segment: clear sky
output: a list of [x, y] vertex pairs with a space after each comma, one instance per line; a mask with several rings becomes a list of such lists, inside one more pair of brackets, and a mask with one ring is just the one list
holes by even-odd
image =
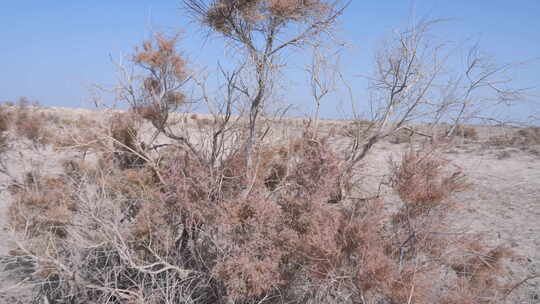
[[[88, 106], [89, 94], [87, 87], [93, 84], [114, 85], [116, 76], [111, 57], [116, 59], [131, 52], [135, 46], [148, 37], [151, 31], [172, 31], [183, 28], [185, 34], [180, 47], [197, 65], [214, 67], [217, 61], [226, 62], [227, 58], [218, 39], [214, 39], [209, 42], [199, 38], [201, 33], [196, 27], [190, 24], [180, 9], [180, 0], [116, 0], [112, 1], [56, 0], [47, 1], [27, 0], [8, 1], [4, 0], [0, 2], [0, 100], [16, 100], [20, 95], [41, 101], [41, 105], [75, 107]], [[540, 57], [540, 0], [418, 0], [414, 1], [354, 0], [341, 20], [341, 37], [353, 46], [343, 55], [344, 73], [351, 77], [357, 74], [369, 74], [375, 47], [388, 32], [406, 23], [412, 11], [418, 17], [449, 17], [453, 20], [440, 27], [438, 32], [444, 39], [456, 40], [473, 39], [479, 41], [482, 48], [497, 58], [498, 62], [505, 63]], [[540, 87], [540, 65], [537, 61], [515, 73], [516, 85], [522, 87]], [[298, 76], [288, 94], [294, 103], [305, 106], [305, 78]], [[365, 93], [365, 83], [352, 78], [351, 82], [360, 97]], [[322, 112], [331, 117], [336, 115], [336, 104], [326, 104]], [[530, 92], [537, 94], [538, 88]]]

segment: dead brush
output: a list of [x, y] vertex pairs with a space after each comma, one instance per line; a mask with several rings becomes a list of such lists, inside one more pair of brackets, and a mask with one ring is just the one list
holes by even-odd
[[540, 145], [540, 127], [525, 127], [527, 128], [522, 128], [510, 134], [494, 136], [487, 139], [486, 145], [492, 147], [503, 148], [510, 147], [523, 149], [527, 149], [535, 145]]
[[453, 131], [451, 135], [455, 136], [459, 136], [464, 138], [473, 140], [478, 139], [478, 133], [476, 129], [472, 126], [458, 125]]
[[389, 139], [389, 142], [395, 144], [410, 143], [412, 139], [413, 133], [407, 130], [401, 129], [403, 130], [400, 130], [391, 135]]
[[27, 173], [24, 184], [11, 187], [10, 188], [15, 200], [8, 210], [10, 221], [10, 225], [17, 231], [22, 231], [30, 235], [39, 235], [42, 233], [51, 232], [59, 237], [65, 237], [65, 226], [71, 223], [71, 216], [77, 207], [71, 195], [71, 187], [60, 177], [42, 177], [36, 173]]
[[539, 145], [540, 143], [540, 127], [526, 127], [528, 128], [523, 128], [518, 131], [517, 132], [517, 136], [521, 137], [522, 139], [523, 144], [528, 145]]
[[37, 144], [43, 145], [49, 143], [52, 137], [52, 133], [50, 131], [47, 126], [47, 122], [44, 115], [24, 107], [18, 107], [15, 111], [15, 135], [29, 139], [32, 143]]
[[[29, 174], [25, 187], [13, 194], [19, 198], [12, 206], [10, 216], [24, 227], [38, 227], [55, 235], [53, 252], [26, 251], [25, 256], [33, 257], [40, 272], [48, 275], [38, 277], [39, 291], [52, 302], [67, 298], [74, 303], [136, 301], [162, 303], [272, 303], [308, 301], [319, 303], [332, 303], [355, 299], [366, 302], [397, 303], [458, 303], [467, 295], [470, 303], [481, 303], [484, 288], [490, 288], [491, 280], [498, 280], [500, 274], [482, 266], [482, 258], [495, 265], [505, 257], [496, 251], [475, 248], [476, 255], [452, 255], [465, 241], [443, 233], [448, 225], [450, 199], [455, 192], [462, 190], [464, 181], [445, 169], [448, 163], [431, 150], [410, 152], [395, 166], [394, 185], [404, 201], [398, 216], [385, 210], [383, 199], [351, 201], [345, 196], [335, 199], [343, 161], [329, 147], [324, 138], [306, 135], [289, 143], [259, 148], [257, 175], [247, 175], [242, 157], [234, 154], [215, 167], [207, 167], [185, 149], [168, 149], [165, 158], [159, 163], [162, 179], [156, 179], [154, 170], [147, 166], [125, 169], [96, 167], [95, 178], [87, 178], [88, 164], [66, 163], [66, 172], [76, 182], [68, 183], [56, 178], [44, 179]], [[52, 230], [45, 219], [67, 219], [54, 225], [65, 227], [62, 233]], [[39, 233], [29, 234], [30, 244], [39, 240]], [[69, 207], [69, 199], [75, 204], [62, 216], [62, 206]], [[444, 284], [440, 283], [443, 273], [451, 273]], [[60, 193], [73, 193], [77, 189], [78, 195], [63, 197]], [[31, 199], [36, 192], [38, 199]]]
[[110, 132], [113, 143], [114, 154], [114, 159], [117, 166], [124, 169], [129, 168], [140, 167], [145, 164], [145, 159], [140, 156], [144, 154], [144, 147], [138, 138], [138, 130], [136, 118], [128, 113], [123, 114], [116, 114], [111, 117], [110, 122]]
[[59, 133], [55, 137], [53, 144], [56, 151], [68, 150], [71, 151], [78, 151], [83, 153], [83, 158], [89, 152], [100, 152], [106, 150], [108, 143], [104, 134], [107, 134], [107, 125], [103, 125], [92, 119], [88, 118], [81, 114], [76, 121], [67, 119], [62, 119], [60, 123], [60, 128]]
[[374, 123], [366, 120], [357, 120], [350, 122], [346, 122], [344, 126], [343, 126], [339, 129], [338, 134], [339, 135], [346, 137], [367, 137], [374, 126]]
[[[452, 196], [468, 186], [460, 172], [448, 170], [449, 163], [430, 147], [407, 153], [400, 163], [393, 164], [391, 183], [401, 200], [397, 211], [386, 208], [384, 198], [360, 199], [352, 197], [354, 171], [374, 144], [383, 137], [384, 124], [354, 123], [352, 158], [333, 151], [328, 139], [320, 136], [307, 125], [302, 135], [280, 143], [262, 140], [269, 130], [261, 126], [262, 106], [270, 87], [259, 81], [259, 94], [252, 99], [249, 119], [229, 121], [237, 106], [235, 88], [248, 79], [237, 79], [236, 71], [227, 76], [229, 92], [210, 125], [198, 116], [201, 143], [191, 139], [186, 129], [173, 134], [168, 115], [184, 107], [184, 96], [178, 92], [189, 78], [186, 64], [175, 48], [176, 37], [166, 38], [158, 35], [154, 42], [145, 42], [132, 59], [135, 64], [150, 73], [134, 83], [130, 77], [122, 86], [121, 97], [132, 106], [130, 113], [112, 117], [107, 138], [112, 142], [92, 170], [74, 162], [65, 165], [67, 178], [51, 181], [52, 185], [32, 175], [16, 195], [19, 199], [10, 206], [12, 222], [22, 231], [28, 227], [43, 227], [26, 236], [19, 247], [42, 271], [35, 281], [39, 293], [52, 303], [198, 303], [385, 303], [482, 303], [489, 280], [498, 278], [499, 273], [482, 267], [474, 257], [456, 253], [466, 241], [450, 232]], [[237, 35], [228, 25], [235, 22], [250, 35], [250, 27], [264, 21], [284, 23], [274, 29], [288, 28], [285, 21], [312, 22], [322, 12], [318, 1], [301, 3], [297, 1], [220, 1], [208, 6], [198, 1], [188, 1], [204, 21], [224, 35]], [[150, 120], [154, 132], [174, 142], [155, 151], [158, 157], [147, 160], [145, 152], [152, 150], [141, 142], [141, 119]], [[265, 79], [273, 61], [261, 53], [262, 60], [254, 71], [260, 79]], [[330, 24], [342, 12], [329, 5], [331, 16], [313, 25]], [[499, 262], [504, 255], [481, 248], [476, 252]], [[52, 217], [63, 219], [61, 234], [47, 226]], [[270, 50], [275, 37], [272, 29], [266, 39]], [[238, 43], [258, 42], [242, 36]], [[416, 65], [412, 62], [411, 76], [418, 76]], [[54, 237], [40, 238], [40, 232], [48, 232]], [[230, 132], [232, 124], [238, 124], [240, 131]], [[62, 193], [76, 194], [66, 198], [58, 197]], [[389, 61], [391, 68], [400, 67]]]
[[10, 115], [3, 104], [0, 107], [0, 133], [2, 133], [8, 131], [12, 122], [11, 116]]
[[[500, 292], [505, 287], [497, 278], [503, 271], [502, 263], [505, 258], [512, 256], [512, 251], [502, 245], [488, 251], [477, 243], [475, 244], [469, 244], [468, 254], [459, 261], [457, 261], [451, 265], [452, 269], [455, 271], [460, 280], [466, 280], [468, 284], [468, 288], [474, 291], [479, 291], [486, 294]], [[496, 296], [496, 294], [492, 294], [491, 297]]]
[[5, 151], [6, 149], [7, 151], [8, 141], [8, 135], [7, 133], [11, 127], [12, 121], [10, 114], [9, 114], [4, 105], [0, 105], [0, 153]]

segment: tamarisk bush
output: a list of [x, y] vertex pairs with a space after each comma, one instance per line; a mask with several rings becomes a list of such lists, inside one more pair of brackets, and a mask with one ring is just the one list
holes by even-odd
[[[435, 148], [428, 147], [405, 154], [401, 162], [392, 164], [392, 184], [403, 205], [392, 213], [385, 208], [383, 199], [359, 200], [336, 196], [337, 180], [346, 162], [329, 148], [328, 139], [306, 133], [301, 138], [280, 144], [261, 146], [254, 152], [254, 159], [259, 159], [256, 176], [248, 179], [242, 172], [246, 169], [241, 150], [214, 168], [205, 167], [185, 149], [170, 147], [159, 165], [161, 179], [148, 164], [131, 168], [119, 166], [99, 173], [79, 166], [66, 167], [66, 174], [53, 178], [29, 177], [26, 188], [12, 192], [16, 196], [11, 215], [16, 230], [22, 233], [12, 257], [13, 261], [24, 259], [31, 261], [32, 275], [38, 294], [53, 303], [69, 302], [76, 303], [280, 303], [285, 302], [344, 303], [483, 303], [496, 300], [505, 290], [500, 275], [504, 269], [501, 264], [508, 251], [503, 247], [484, 249], [477, 240], [446, 233], [454, 193], [465, 190], [468, 185], [461, 173], [450, 170]], [[61, 218], [56, 213], [63, 209], [70, 214], [70, 220], [58, 222]], [[42, 185], [54, 183], [61, 185], [63, 190], [46, 190]]]
[[[203, 91], [201, 100], [212, 101], [176, 48], [177, 37], [157, 36], [136, 51], [131, 62], [142, 71], [143, 75], [130, 75], [127, 68], [117, 91], [118, 98], [130, 105], [129, 114], [113, 119], [106, 136], [112, 144], [100, 146], [96, 165], [67, 163], [63, 174], [41, 178], [33, 175], [15, 191], [10, 213], [16, 246], [6, 263], [11, 265], [22, 264], [36, 291], [36, 301], [44, 298], [50, 303], [423, 303], [494, 303], [505, 293], [503, 259], [510, 254], [504, 247], [486, 248], [479, 240], [451, 232], [452, 197], [469, 186], [461, 172], [453, 170], [434, 146], [424, 146], [405, 154], [400, 162], [391, 164], [390, 185], [401, 199], [396, 209], [388, 208], [385, 198], [360, 199], [353, 196], [360, 171], [356, 165], [378, 140], [401, 128], [395, 125], [389, 134], [386, 129], [396, 105], [417, 103], [418, 97], [395, 91], [375, 133], [362, 142], [358, 133], [350, 156], [333, 150], [332, 139], [324, 136], [308, 122], [300, 136], [268, 140], [271, 129], [262, 128], [258, 121], [270, 88], [269, 82], [276, 54], [290, 46], [300, 46], [330, 27], [344, 8], [335, 1], [213, 1], [185, 0], [186, 7], [202, 22], [247, 52], [246, 60], [255, 71], [255, 90], [242, 89], [242, 70], [222, 71], [225, 92], [211, 123], [195, 131], [188, 119], [173, 119], [194, 100], [185, 94], [184, 87], [191, 80]], [[291, 25], [305, 26], [304, 30], [289, 40], [275, 39]], [[233, 114], [240, 101], [248, 101], [248, 109], [236, 119]], [[150, 127], [150, 136], [144, 137], [143, 127]], [[408, 73], [417, 74], [415, 64]], [[399, 68], [394, 77], [402, 79]], [[266, 39], [254, 39], [254, 33]]]

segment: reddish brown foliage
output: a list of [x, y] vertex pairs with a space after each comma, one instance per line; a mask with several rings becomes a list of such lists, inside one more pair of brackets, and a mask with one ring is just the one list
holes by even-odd
[[[197, 274], [186, 280], [195, 285], [183, 285], [187, 278], [181, 276], [175, 284], [187, 290], [201, 290], [200, 303], [250, 302], [275, 298], [283, 302], [307, 299], [317, 302], [333, 303], [344, 299], [371, 300], [384, 303], [482, 303], [482, 299], [496, 296], [504, 286], [499, 282], [505, 250], [497, 248], [490, 251], [477, 246], [478, 242], [439, 232], [447, 230], [452, 195], [466, 187], [462, 176], [448, 171], [447, 164], [433, 148], [407, 153], [399, 164], [394, 165], [392, 183], [404, 204], [395, 212], [388, 212], [382, 199], [359, 201], [341, 196], [341, 184], [337, 182], [343, 171], [343, 162], [330, 148], [325, 139], [306, 133], [303, 137], [284, 145], [260, 147], [254, 152], [255, 170], [247, 170], [242, 152], [234, 153], [214, 167], [205, 165], [187, 149], [168, 147], [159, 164], [160, 179], [156, 175], [156, 169], [145, 166], [133, 168], [111, 169], [101, 177], [99, 189], [122, 214], [118, 230], [112, 230], [99, 219], [94, 227], [105, 235], [112, 248], [104, 247], [99, 249], [110, 253], [107, 259], [99, 263], [89, 257], [83, 271], [103, 280], [103, 273], [114, 278], [121, 289], [140, 288], [143, 281], [145, 292], [161, 291], [164, 278], [170, 279], [174, 271], [158, 271], [161, 264], [192, 271]], [[23, 190], [13, 192], [19, 199], [10, 209], [13, 225], [26, 223], [52, 231], [61, 239], [69, 237], [69, 230], [50, 230], [53, 224], [44, 220], [55, 217], [54, 227], [65, 227], [78, 211], [69, 203], [72, 198], [59, 195], [74, 190], [60, 179], [41, 180], [31, 177]], [[79, 183], [86, 170], [75, 164], [66, 164], [69, 174]], [[150, 274], [133, 266], [135, 262], [151, 266], [157, 272]], [[127, 146], [133, 139], [122, 131], [114, 135]], [[111, 230], [122, 237], [116, 245], [110, 237]], [[208, 279], [199, 285], [190, 280], [203, 277]], [[59, 184], [52, 187], [42, 187], [54, 182]], [[439, 282], [446, 272], [444, 284]]]
[[303, 21], [310, 17], [324, 13], [329, 8], [323, 1], [317, 0], [302, 1], [298, 0], [218, 0], [213, 3], [211, 8], [206, 11], [205, 22], [214, 29], [225, 34], [229, 34], [239, 22], [254, 23], [259, 23], [267, 21], [273, 18], [277, 18], [282, 21]]
[[[185, 79], [186, 75], [186, 64], [185, 62], [176, 51], [176, 45], [178, 40], [178, 36], [170, 37], [168, 38], [161, 34], [157, 34], [154, 38], [154, 41], [145, 41], [142, 46], [133, 57], [133, 61], [150, 69], [157, 70], [167, 70], [169, 74], [174, 76], [179, 80]], [[145, 80], [145, 88], [150, 91], [155, 92], [160, 92], [161, 89], [160, 84], [156, 79], [149, 78]]]
[[393, 170], [392, 185], [406, 206], [407, 216], [415, 217], [423, 214], [434, 208], [438, 207], [448, 202], [448, 199], [455, 193], [467, 189], [468, 185], [464, 180], [464, 176], [461, 171], [447, 172], [445, 170], [449, 162], [443, 158], [441, 154], [434, 148], [429, 148], [421, 151], [410, 151], [404, 155], [400, 165], [393, 164]]

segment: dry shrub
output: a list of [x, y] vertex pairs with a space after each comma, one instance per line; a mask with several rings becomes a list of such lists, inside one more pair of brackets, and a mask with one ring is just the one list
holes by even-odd
[[512, 252], [507, 248], [503, 246], [499, 246], [490, 250], [487, 250], [477, 243], [468, 244], [468, 256], [463, 257], [458, 261], [454, 262], [451, 266], [456, 273], [459, 279], [461, 287], [469, 289], [468, 293], [477, 293], [486, 298], [497, 296], [497, 292], [503, 291], [506, 286], [500, 282], [497, 275], [504, 271], [502, 262], [506, 258], [512, 256]]
[[116, 114], [111, 117], [110, 122], [110, 132], [113, 142], [114, 152], [113, 154], [115, 162], [117, 166], [124, 169], [127, 168], [141, 167], [146, 161], [141, 156], [144, 152], [144, 147], [138, 138], [138, 130], [136, 117], [129, 113], [124, 113], [122, 114]]
[[526, 128], [521, 128], [512, 134], [506, 135], [493, 136], [489, 138], [486, 144], [491, 147], [503, 148], [510, 147], [518, 147], [524, 149], [530, 148], [532, 146], [536, 145], [540, 145], [540, 127], [528, 127]]
[[59, 135], [55, 137], [54, 144], [54, 148], [58, 151], [64, 149], [68, 149], [77, 151], [86, 152], [85, 153], [92, 150], [97, 151], [103, 150], [106, 146], [106, 142], [102, 136], [97, 134], [102, 133], [97, 127], [94, 131], [88, 128], [83, 129], [71, 129], [67, 132]]
[[428, 149], [417, 151], [410, 151], [404, 155], [399, 165], [393, 164], [392, 186], [397, 192], [407, 208], [407, 212], [406, 216], [413, 217], [421, 215], [448, 202], [448, 200], [454, 193], [468, 189], [468, 185], [464, 180], [464, 175], [461, 171], [449, 172], [445, 172], [446, 167], [449, 165], [449, 161], [445, 160], [439, 151], [434, 148], [426, 148]]
[[11, 225], [16, 231], [24, 231], [30, 235], [39, 235], [47, 232], [51, 232], [63, 238], [66, 233], [65, 228], [71, 221], [71, 217], [76, 208], [76, 204], [71, 195], [72, 190], [65, 180], [60, 177], [42, 177], [35, 173], [27, 173], [24, 184], [10, 187], [11, 191], [14, 196], [14, 200], [8, 211]]
[[46, 118], [42, 113], [38, 113], [30, 109], [24, 107], [20, 107], [15, 110], [15, 132], [17, 136], [23, 137], [28, 139], [36, 144], [46, 144], [50, 142], [52, 133], [48, 130]]
[[[481, 303], [485, 297], [494, 297], [503, 286], [499, 281], [505, 252], [500, 248], [490, 250], [472, 245], [481, 243], [445, 232], [450, 225], [452, 195], [466, 188], [462, 175], [451, 171], [436, 149], [428, 147], [405, 154], [400, 163], [393, 165], [392, 185], [403, 201], [397, 212], [388, 210], [383, 199], [357, 200], [342, 196], [343, 183], [350, 177], [342, 176], [343, 161], [330, 147], [327, 140], [306, 132], [302, 137], [284, 144], [260, 146], [254, 152], [254, 168], [247, 168], [241, 150], [226, 157], [215, 166], [206, 166], [187, 149], [168, 147], [159, 165], [160, 179], [154, 169], [146, 166], [119, 169], [102, 164], [90, 169], [88, 163], [66, 161], [64, 168], [72, 183], [58, 178], [40, 179], [29, 177], [24, 187], [14, 193], [18, 199], [10, 208], [11, 221], [19, 227], [46, 227], [41, 231], [52, 231], [56, 248], [54, 255], [28, 250], [21, 255], [35, 257], [39, 274], [40, 291], [51, 301], [69, 300], [73, 303], [116, 303], [133, 301], [159, 303], [275, 303], [291, 302], [332, 303], [349, 301], [383, 303]], [[122, 131], [115, 136], [127, 146], [133, 140]], [[49, 220], [55, 218], [55, 226], [64, 227], [61, 234], [52, 230]], [[37, 233], [29, 235], [29, 247], [39, 237]], [[68, 196], [76, 190], [80, 195]]]
[[474, 127], [470, 126], [458, 125], [454, 130], [452, 134], [454, 136], [459, 136], [468, 139], [478, 139], [478, 133], [476, 129]]
[[59, 122], [58, 121], [59, 133], [55, 136], [53, 144], [56, 151], [67, 149], [84, 152], [85, 154], [91, 150], [101, 150], [106, 147], [104, 136], [104, 126], [100, 125], [97, 121], [81, 114], [75, 119], [58, 116]]
[[338, 134], [345, 137], [349, 137], [366, 136], [367, 138], [367, 133], [371, 128], [373, 125], [373, 123], [369, 121], [361, 120], [354, 120], [356, 121], [348, 122], [339, 130]]
[[138, 131], [135, 125], [135, 120], [134, 122], [133, 117], [128, 114], [115, 114], [110, 120], [111, 137], [114, 139], [114, 144], [116, 149], [124, 151], [135, 150], [137, 149], [137, 139]]
[[412, 138], [413, 133], [407, 130], [401, 129], [396, 132], [389, 137], [389, 142], [395, 144], [410, 143]]
[[214, 119], [203, 117], [202, 118], [198, 118], [196, 121], [196, 124], [199, 129], [202, 129], [210, 127], [214, 125]]
[[160, 110], [158, 106], [154, 104], [149, 104], [151, 105], [140, 105], [136, 106], [131, 110], [134, 112], [138, 115], [144, 119], [151, 121], [155, 121], [158, 122], [163, 120], [163, 111], [160, 111]]
[[132, 60], [137, 66], [149, 74], [137, 84], [140, 88], [136, 96], [128, 92], [132, 89], [127, 88], [123, 99], [131, 105], [130, 112], [134, 113], [137, 117], [142, 118], [148, 121], [158, 130], [162, 133], [169, 134], [165, 127], [173, 125], [169, 121], [169, 114], [178, 110], [187, 104], [186, 97], [180, 90], [188, 78], [188, 70], [186, 62], [176, 48], [179, 37], [178, 35], [170, 37], [158, 33], [150, 40], [144, 42], [141, 47], [137, 48]]
[[[181, 80], [187, 77], [185, 61], [177, 54], [176, 47], [178, 36], [166, 37], [161, 34], [156, 34], [154, 41], [145, 41], [141, 48], [137, 49], [136, 53], [133, 57], [133, 61], [149, 68], [159, 70], [167, 69], [170, 74]], [[149, 78], [144, 81], [144, 86], [146, 90], [152, 93], [159, 93], [162, 88], [160, 88], [160, 84], [155, 79]], [[170, 101], [173, 103], [179, 101], [175, 96], [171, 96]]]
[[0, 133], [2, 133], [8, 131], [10, 127], [11, 122], [11, 118], [10, 114], [6, 110], [5, 106], [0, 106]]
[[[400, 260], [400, 264], [421, 261], [428, 271], [424, 274], [434, 281], [439, 274], [428, 270], [448, 271], [450, 268], [453, 272], [453, 279], [446, 278], [447, 283], [436, 298], [441, 303], [491, 303], [500, 299], [505, 289], [501, 279], [505, 274], [501, 262], [511, 254], [504, 246], [488, 249], [481, 245], [482, 240], [472, 236], [433, 233], [433, 231], [446, 231], [451, 224], [451, 210], [457, 205], [452, 200], [453, 194], [467, 189], [470, 185], [465, 182], [463, 174], [459, 170], [453, 171], [448, 169], [449, 162], [443, 158], [435, 147], [429, 147], [419, 151], [410, 151], [403, 156], [401, 163], [393, 165], [392, 185], [404, 204], [392, 217], [393, 241], [392, 255]], [[427, 285], [427, 289], [435, 287]]]
[[80, 183], [95, 182], [99, 175], [98, 169], [90, 163], [84, 160], [70, 159], [65, 159], [61, 164], [63, 170], [63, 174], [72, 181], [76, 183]]
[[223, 228], [223, 245], [226, 251], [218, 260], [212, 272], [215, 277], [223, 281], [230, 297], [234, 299], [239, 299], [260, 296], [284, 283], [280, 274], [281, 261], [289, 254], [284, 246], [279, 246], [281, 241], [290, 241], [291, 235], [286, 235], [291, 232], [281, 225], [282, 212], [277, 204], [267, 198], [261, 193], [253, 193], [241, 201], [225, 203], [217, 219], [217, 224]]
[[[206, 169], [187, 153], [181, 151], [169, 161], [164, 177], [170, 183], [166, 186], [167, 192], [162, 204], [163, 212], [149, 213], [142, 211], [136, 217], [138, 235], [145, 235], [160, 244], [171, 244], [170, 231], [161, 236], [152, 236], [148, 228], [160, 223], [181, 222], [184, 230], [177, 238], [177, 250], [191, 259], [208, 250], [199, 247], [201, 231], [217, 233], [211, 237], [221, 254], [211, 263], [210, 274], [223, 283], [229, 297], [236, 300], [258, 297], [290, 284], [289, 280], [297, 277], [291, 267], [304, 266], [304, 272], [311, 277], [326, 278], [325, 272], [333, 275], [334, 267], [341, 264], [340, 246], [346, 246], [337, 230], [339, 226], [346, 226], [345, 216], [327, 202], [336, 199], [337, 176], [339, 163], [337, 157], [328, 150], [322, 141], [301, 139], [287, 146], [264, 149], [256, 152], [258, 163], [255, 177], [246, 175], [244, 158], [240, 154], [234, 154], [212, 173]], [[275, 195], [268, 196], [270, 187]], [[288, 165], [288, 169], [275, 169]], [[269, 187], [270, 178], [274, 186]]]
[[512, 147], [518, 145], [518, 137], [514, 137], [505, 135], [500, 135], [496, 136], [493, 136], [489, 137], [487, 141], [487, 145], [491, 147], [501, 148]]
[[540, 127], [526, 127], [528, 128], [524, 128], [520, 129], [517, 133], [517, 137], [518, 136], [522, 138], [523, 144], [530, 145], [539, 145], [540, 143]]
[[0, 152], [4, 152], [7, 148], [7, 144], [8, 138], [7, 131], [9, 131], [11, 124], [12, 123], [10, 114], [8, 112], [4, 106], [0, 106]]

